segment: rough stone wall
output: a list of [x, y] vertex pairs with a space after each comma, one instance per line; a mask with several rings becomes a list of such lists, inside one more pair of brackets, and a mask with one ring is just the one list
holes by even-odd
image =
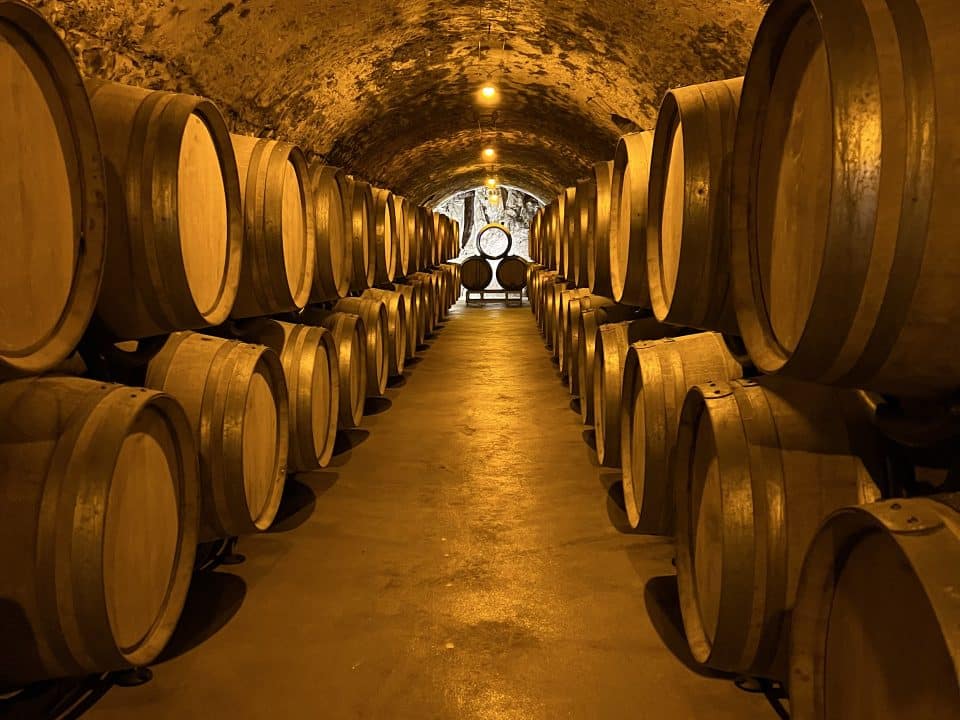
[[[590, 163], [611, 157], [617, 136], [628, 129], [652, 126], [661, 96], [667, 88], [742, 74], [765, 3], [760, 0], [515, 0], [509, 3], [484, 0], [82, 0], [28, 0], [59, 27], [86, 74], [150, 87], [202, 94], [218, 102], [234, 131], [291, 140], [318, 157], [423, 203], [433, 203], [452, 192], [480, 185], [491, 169], [481, 161], [480, 148], [490, 142], [500, 150], [495, 172], [502, 183], [525, 188], [544, 200], [585, 174]], [[475, 90], [490, 80], [502, 91], [496, 107], [478, 104]]]

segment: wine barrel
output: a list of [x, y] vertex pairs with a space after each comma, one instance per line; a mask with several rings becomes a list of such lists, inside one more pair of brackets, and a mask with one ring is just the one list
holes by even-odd
[[578, 334], [579, 342], [577, 362], [577, 383], [580, 400], [581, 415], [584, 425], [593, 425], [595, 421], [594, 414], [595, 399], [594, 394], [594, 382], [596, 347], [600, 326], [609, 323], [636, 319], [636, 309], [628, 306], [618, 305], [607, 298], [596, 296], [588, 296], [581, 299], [580, 326]]
[[315, 271], [316, 249], [314, 194], [307, 164], [302, 152], [297, 146], [288, 143], [236, 135], [231, 136], [241, 183], [244, 220], [244, 254], [237, 295], [231, 314], [235, 318], [255, 317], [302, 309], [309, 300]]
[[674, 324], [738, 334], [731, 285], [729, 256], [731, 237], [729, 212], [730, 198], [730, 178], [737, 113], [743, 77], [670, 90], [664, 98], [658, 116], [653, 145], [648, 195], [647, 260], [651, 306], [657, 319]]
[[546, 346], [551, 350], [551, 356], [559, 361], [561, 349], [561, 340], [560, 314], [562, 293], [575, 288], [572, 282], [565, 280], [551, 284], [547, 289], [547, 295], [545, 311]]
[[561, 292], [558, 310], [557, 352], [558, 363], [562, 379], [567, 380], [572, 352], [572, 338], [573, 334], [571, 326], [570, 303], [574, 300], [589, 294], [589, 289], [583, 288], [576, 288]]
[[234, 330], [238, 337], [270, 347], [279, 355], [284, 374], [289, 400], [289, 438], [288, 469], [293, 472], [307, 472], [324, 467], [330, 462], [336, 437], [339, 402], [339, 374], [336, 343], [332, 333], [325, 328], [282, 322], [270, 319], [258, 319], [236, 325]]
[[536, 291], [532, 304], [534, 305], [535, 315], [539, 331], [545, 336], [545, 321], [546, 299], [549, 286], [560, 278], [556, 270], [547, 270], [542, 273], [536, 283]]
[[649, 340], [662, 338], [677, 330], [661, 324], [650, 318], [644, 318], [600, 325], [594, 340], [593, 384], [594, 422], [598, 460], [605, 467], [621, 467], [621, 424], [623, 375], [628, 351], [631, 345], [641, 340]]
[[650, 303], [647, 274], [648, 191], [653, 140], [653, 133], [644, 131], [625, 135], [621, 137], [616, 148], [611, 181], [609, 223], [609, 261], [612, 295], [617, 301], [640, 307], [649, 307]]
[[[0, 385], [0, 488], [4, 519], [0, 526], [0, 543], [6, 549], [0, 581], [0, 624], [4, 629], [4, 652], [0, 654], [0, 687], [14, 687], [42, 679], [98, 673], [151, 663], [164, 648], [181, 614], [193, 568], [199, 500], [197, 456], [190, 426], [179, 403], [164, 393], [73, 378], [51, 377], [10, 381]], [[7, 11], [0, 2], [0, 17]]]
[[272, 524], [279, 506], [286, 478], [289, 432], [288, 398], [283, 369], [276, 353], [270, 348], [188, 332], [178, 332], [170, 335], [160, 351], [148, 364], [146, 386], [171, 394], [184, 408], [196, 438], [200, 459], [201, 512], [200, 517], [200, 540], [205, 541], [266, 530]]
[[421, 321], [422, 327], [420, 331], [422, 335], [420, 343], [431, 335], [436, 324], [436, 307], [437, 300], [435, 296], [433, 283], [428, 280], [426, 275], [415, 273], [406, 278], [405, 282], [413, 287], [420, 293]]
[[542, 250], [544, 257], [544, 264], [551, 270], [559, 272], [558, 264], [559, 250], [559, 237], [557, 232], [559, 207], [558, 206], [558, 201], [554, 200], [553, 202], [546, 206], [541, 224], [542, 242]]
[[439, 299], [438, 308], [438, 322], [443, 322], [448, 316], [450, 293], [448, 285], [449, 277], [441, 270], [437, 268], [430, 271], [431, 278], [436, 287], [437, 295]]
[[366, 341], [366, 329], [361, 317], [351, 313], [310, 310], [304, 313], [303, 317], [306, 322], [322, 326], [331, 332], [336, 343], [339, 387], [338, 426], [342, 429], [351, 429], [359, 426], [363, 416], [367, 382]]
[[379, 284], [393, 282], [397, 274], [397, 256], [399, 249], [399, 234], [396, 222], [396, 199], [390, 191], [380, 188], [372, 188], [373, 203], [375, 251], [375, 282]]
[[410, 201], [405, 211], [405, 215], [409, 247], [409, 258], [406, 276], [418, 271], [420, 269], [421, 257], [421, 235], [419, 206]]
[[86, 81], [102, 146], [107, 174], [108, 242], [97, 313], [104, 326], [119, 339], [133, 339], [161, 334], [173, 330], [205, 327], [226, 321], [237, 294], [243, 246], [243, 222], [238, 170], [229, 134], [218, 108], [209, 100], [187, 95], [152, 91], [99, 80]]
[[[571, 396], [580, 397], [581, 393], [581, 380], [580, 363], [583, 356], [581, 352], [582, 341], [581, 336], [583, 329], [582, 315], [585, 311], [612, 306], [613, 302], [607, 298], [590, 294], [587, 290], [569, 299], [567, 328], [568, 346], [566, 361], [568, 365], [567, 370], [568, 385]], [[593, 348], [590, 352], [592, 361]]]
[[579, 186], [575, 184], [565, 191], [565, 225], [563, 232], [567, 258], [566, 273], [567, 278], [576, 285], [580, 284], [579, 274], [580, 270], [579, 265], [580, 254], [579, 239], [580, 202], [577, 196]]
[[696, 661], [722, 670], [783, 680], [786, 675], [787, 628], [784, 622], [793, 605], [801, 563], [821, 521], [841, 506], [875, 501], [880, 495], [871, 476], [882, 465], [870, 422], [854, 392], [767, 377], [757, 380], [718, 381], [696, 386], [687, 394], [682, 410], [672, 471], [677, 494], [676, 527], [677, 570], [682, 616], [690, 649]]
[[361, 296], [369, 299], [382, 301], [386, 309], [388, 320], [388, 372], [390, 377], [398, 377], [403, 375], [407, 353], [407, 308], [405, 299], [402, 293], [390, 290], [376, 289], [369, 289]]
[[589, 289], [589, 278], [590, 256], [593, 251], [596, 220], [597, 188], [596, 179], [592, 177], [577, 182], [576, 189], [576, 215], [573, 229], [575, 241], [573, 245], [575, 259], [576, 281], [579, 287]]
[[960, 266], [955, 237], [956, 201], [960, 180], [951, 168], [960, 154], [954, 129], [960, 114], [955, 79], [960, 68], [953, 29], [955, 7], [933, 0], [916, 1], [905, 14], [891, 4], [859, 1], [846, 12], [822, 2], [774, 5], [763, 21], [750, 59], [738, 123], [734, 171], [732, 260], [738, 319], [747, 346], [759, 369], [800, 378], [903, 395], [933, 395], [960, 387], [960, 358], [954, 338], [960, 310], [952, 299]]
[[374, 285], [376, 268], [376, 252], [374, 235], [373, 200], [372, 190], [369, 184], [355, 179], [351, 176], [344, 174], [337, 177], [344, 205], [344, 216], [351, 264], [350, 290], [359, 292]]
[[563, 190], [558, 196], [558, 219], [557, 230], [559, 237], [559, 247], [558, 268], [563, 276], [569, 281], [575, 284], [571, 242], [571, 231], [575, 215], [576, 187], [572, 186]]
[[954, 493], [925, 498], [896, 500], [837, 510], [822, 526], [809, 547], [799, 579], [791, 622], [789, 687], [791, 715], [799, 720], [898, 718], [916, 717], [937, 718], [960, 717], [960, 652], [957, 629], [956, 567], [960, 567], [960, 496]]
[[534, 263], [541, 264], [543, 259], [541, 247], [542, 242], [541, 237], [541, 226], [544, 208], [539, 208], [535, 213], [531, 221], [529, 228], [528, 243], [530, 256]]
[[380, 396], [384, 394], [389, 373], [389, 364], [387, 348], [389, 330], [387, 309], [382, 300], [367, 298], [348, 297], [341, 300], [334, 307], [334, 312], [351, 312], [363, 318], [367, 335], [365, 347], [367, 366], [367, 380], [366, 391], [368, 397]]
[[527, 286], [527, 262], [519, 256], [512, 255], [504, 258], [498, 265], [496, 271], [497, 282], [504, 290], [520, 292]]
[[421, 293], [413, 286], [401, 284], [393, 284], [392, 289], [403, 296], [406, 310], [406, 329], [405, 333], [406, 345], [405, 354], [406, 360], [415, 357], [418, 344], [424, 341], [421, 332], [422, 323], [421, 314], [423, 310], [421, 306]]
[[434, 224], [434, 212], [422, 206], [419, 208], [421, 228], [422, 257], [421, 272], [425, 270], [437, 263], [437, 259], [436, 238]]
[[743, 377], [743, 368], [731, 354], [719, 333], [700, 333], [657, 341], [646, 341], [633, 344], [628, 352], [624, 368], [621, 421], [621, 459], [625, 505], [630, 525], [650, 534], [670, 535], [673, 531], [675, 510], [673, 485], [670, 481], [668, 461], [675, 442], [684, 398], [692, 386], [704, 383], [737, 379]]
[[493, 271], [489, 261], [479, 256], [475, 256], [464, 260], [461, 273], [461, 283], [466, 290], [473, 292], [480, 292], [486, 289], [491, 284], [493, 277]]
[[56, 366], [71, 354], [85, 331], [96, 305], [106, 249], [107, 216], [104, 168], [94, 117], [74, 59], [55, 30], [37, 12], [19, 3], [4, 1], [0, 3], [0, 103], [0, 135], [3, 139], [4, 157], [0, 167], [0, 215], [3, 220], [4, 269], [0, 271], [0, 373], [11, 375], [43, 372]]
[[341, 169], [315, 163], [310, 166], [310, 174], [314, 195], [315, 220], [315, 271], [310, 298], [312, 302], [334, 301], [349, 294], [352, 266], [351, 248], [347, 240], [350, 236], [344, 214], [344, 199], [341, 193], [341, 184], [337, 179], [344, 174]]
[[407, 198], [394, 195], [394, 224], [397, 232], [396, 253], [396, 277], [403, 277], [412, 272], [411, 253], [411, 238], [414, 233], [411, 229], [410, 216], [412, 204]]
[[593, 170], [594, 202], [592, 213], [594, 226], [588, 236], [588, 245], [586, 254], [587, 272], [587, 286], [595, 295], [612, 296], [611, 269], [611, 215], [613, 174], [614, 164], [612, 160], [595, 163]]

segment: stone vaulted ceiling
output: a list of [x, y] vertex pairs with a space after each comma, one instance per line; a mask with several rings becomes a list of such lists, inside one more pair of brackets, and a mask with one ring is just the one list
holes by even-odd
[[[491, 171], [479, 153], [484, 144], [493, 144], [500, 153], [493, 172], [499, 180], [547, 198], [584, 175], [594, 161], [612, 158], [617, 137], [627, 130], [652, 127], [660, 99], [667, 88], [742, 75], [765, 3], [761, 0], [466, 0], [215, 0], [30, 0], [60, 28], [86, 74], [150, 87], [207, 95], [219, 104], [234, 131], [296, 141], [311, 155], [426, 204], [454, 192], [481, 184]], [[487, 81], [497, 86], [499, 103], [483, 103], [476, 92]]]

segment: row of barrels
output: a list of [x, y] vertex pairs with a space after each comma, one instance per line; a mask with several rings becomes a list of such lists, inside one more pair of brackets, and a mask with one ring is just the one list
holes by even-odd
[[265, 317], [235, 321], [205, 334], [189, 331], [172, 332], [161, 344], [123, 343], [117, 351], [130, 363], [141, 361], [141, 386], [128, 386], [60, 373], [0, 382], [0, 468], [0, 542], [9, 550], [0, 577], [0, 622], [5, 630], [4, 651], [0, 653], [0, 689], [6, 690], [42, 679], [102, 672], [148, 664], [162, 651], [178, 623], [191, 580], [198, 543], [265, 531], [275, 520], [288, 474], [324, 468], [331, 460], [337, 431], [360, 425], [366, 399], [384, 393], [388, 377], [403, 375], [405, 364], [444, 320], [456, 297], [459, 280], [455, 266], [446, 266], [432, 272], [413, 274], [407, 282], [342, 299], [328, 309], [311, 308], [285, 321]]
[[956, 161], [960, 107], [954, 87], [960, 56], [953, 39], [950, 4], [929, 0], [911, 3], [910, 13], [900, 13], [889, 3], [855, 0], [834, 11], [824, 0], [773, 0], [760, 26], [744, 77], [669, 90], [663, 99], [654, 129], [622, 136], [612, 161], [598, 162], [583, 180], [562, 190], [554, 201], [536, 215], [531, 227], [531, 257], [578, 286], [627, 304], [647, 308], [662, 322], [739, 335], [759, 371], [836, 386], [867, 389], [903, 397], [942, 396], [960, 388], [960, 353], [954, 340], [960, 309], [953, 288], [960, 273], [960, 255], [955, 251], [953, 198], [960, 180], [950, 169]]
[[266, 530], [275, 520], [288, 474], [316, 470], [330, 463], [337, 433], [361, 424], [366, 399], [380, 394], [442, 322], [460, 290], [459, 267], [442, 262], [456, 253], [458, 229], [447, 220], [327, 166], [307, 163], [301, 150], [287, 143], [231, 135], [215, 106], [206, 99], [83, 80], [55, 31], [35, 11], [15, 0], [0, 0], [0, 130], [7, 155], [0, 169], [4, 248], [12, 260], [0, 272], [0, 506], [0, 542], [8, 551], [0, 576], [0, 622], [5, 634], [0, 660], [0, 691], [38, 680], [108, 671], [150, 663], [164, 649], [180, 618], [200, 544]]
[[741, 349], [720, 334], [662, 324], [646, 312], [578, 288], [555, 272], [534, 263], [528, 273], [531, 306], [547, 346], [580, 406], [584, 425], [594, 425], [598, 458], [604, 466], [622, 468], [624, 503], [629, 522], [638, 532], [674, 537], [681, 611], [690, 651], [695, 660], [713, 669], [779, 680], [788, 688], [794, 718], [858, 718], [901, 717], [916, 711], [926, 718], [960, 713], [958, 606], [953, 590], [960, 546], [960, 494], [945, 493], [923, 498], [896, 497], [887, 446], [876, 425], [874, 395], [775, 376], [759, 376]]
[[4, 249], [9, 260], [0, 271], [0, 377], [22, 376], [50, 370], [71, 354], [95, 313], [97, 330], [114, 339], [137, 339], [219, 325], [227, 320], [298, 311], [309, 303], [328, 302], [423, 271], [457, 255], [459, 227], [450, 219], [320, 161], [308, 162], [303, 151], [292, 143], [231, 134], [218, 108], [208, 99], [83, 78], [58, 34], [38, 13], [17, 0], [0, 0], [0, 91], [5, 111], [0, 122], [6, 158], [0, 167], [0, 213], [4, 218]]
[[762, 23], [745, 77], [672, 90], [664, 97], [654, 130], [623, 136], [612, 161], [594, 165], [592, 176], [565, 190], [534, 219], [531, 229], [530, 297], [541, 331], [595, 433], [599, 461], [622, 470], [625, 510], [633, 528], [674, 537], [681, 612], [691, 655], [710, 668], [779, 680], [786, 684], [796, 718], [946, 717], [960, 713], [960, 607], [953, 595], [960, 542], [960, 496], [931, 487], [926, 497], [902, 497], [869, 390], [941, 403], [960, 385], [960, 369], [950, 338], [960, 310], [947, 289], [960, 266], [941, 221], [955, 180], [941, 171], [953, 158], [957, 107], [948, 81], [960, 58], [943, 33], [946, 5], [921, 0], [905, 15], [881, 3], [852, 2], [840, 9], [818, 2], [774, 0]]

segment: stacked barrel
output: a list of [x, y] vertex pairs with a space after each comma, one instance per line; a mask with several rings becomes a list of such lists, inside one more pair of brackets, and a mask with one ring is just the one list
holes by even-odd
[[190, 583], [198, 543], [267, 530], [276, 516], [288, 473], [320, 469], [330, 463], [337, 431], [361, 423], [365, 398], [383, 393], [389, 376], [399, 376], [455, 300], [457, 229], [449, 220], [400, 196], [307, 158], [294, 143], [232, 135], [216, 105], [203, 98], [83, 79], [58, 34], [38, 13], [16, 0], [0, 0], [0, 128], [5, 154], [0, 170], [4, 263], [0, 279], [0, 543], [7, 550], [0, 574], [0, 623], [6, 630], [0, 661], [0, 691], [45, 679], [146, 665], [162, 651], [178, 622]]
[[955, 290], [960, 267], [954, 231], [960, 108], [956, 94], [960, 49], [950, 33], [952, 5], [922, 0], [901, 13], [888, 3], [774, 0], [763, 19], [745, 77], [670, 90], [662, 101], [654, 129], [621, 137], [613, 161], [597, 163], [588, 177], [562, 191], [531, 223], [530, 303], [547, 347], [595, 433], [598, 459], [622, 470], [625, 508], [631, 525], [641, 532], [673, 536], [683, 624], [693, 658], [710, 668], [780, 681], [789, 691], [794, 718], [960, 717], [960, 603], [955, 589], [960, 579], [960, 496], [956, 490], [957, 436], [954, 399], [960, 384], [960, 356], [954, 343], [960, 312]]

